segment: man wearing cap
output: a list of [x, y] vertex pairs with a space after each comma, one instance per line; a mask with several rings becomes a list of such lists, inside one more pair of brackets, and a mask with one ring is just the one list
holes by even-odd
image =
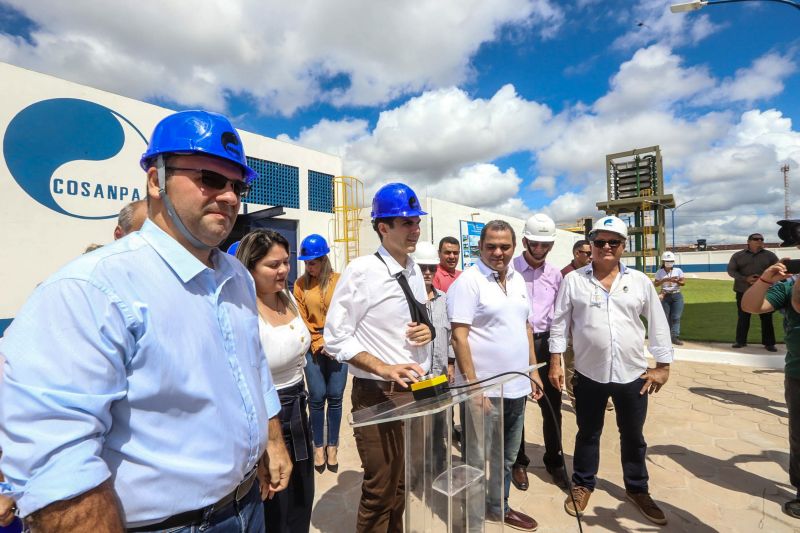
[[[326, 351], [340, 362], [348, 362], [353, 376], [351, 401], [353, 412], [410, 394], [409, 384], [430, 371], [431, 357], [426, 345], [432, 338], [432, 329], [424, 305], [427, 299], [421, 270], [409, 255], [415, 250], [420, 234], [420, 216], [425, 215], [413, 190], [402, 183], [390, 183], [378, 190], [372, 202], [372, 223], [382, 243], [375, 254], [357, 258], [350, 262], [342, 274], [332, 297], [323, 334]], [[402, 421], [354, 428], [355, 441], [364, 471], [356, 531], [366, 533], [402, 532], [404, 505], [404, 446]]]
[[[764, 237], [759, 233], [755, 233], [748, 236], [746, 248], [737, 252], [732, 255], [727, 268], [728, 275], [734, 279], [733, 289], [736, 294], [736, 300], [738, 316], [736, 330], [736, 340], [732, 347], [737, 349], [746, 346], [750, 323], [751, 314], [746, 312], [742, 308], [742, 299], [744, 294], [758, 279], [767, 268], [778, 262], [777, 256], [772, 252], [764, 248]], [[761, 341], [767, 351], [777, 352], [772, 313], [764, 313], [759, 315], [761, 322]]]
[[0, 392], [0, 439], [3, 471], [16, 492], [18, 505], [35, 532], [151, 531], [182, 528], [209, 531], [263, 531], [264, 520], [255, 467], [262, 463], [263, 495], [285, 488], [291, 468], [277, 416], [280, 406], [259, 341], [254, 281], [238, 261], [216, 249], [231, 231], [248, 184], [257, 175], [247, 165], [239, 135], [225, 116], [203, 111], [184, 111], [167, 116], [156, 127], [140, 164], [145, 171], [150, 215], [140, 231], [75, 260], [39, 286], [8, 328], [0, 350], [7, 360]]
[[[583, 514], [596, 484], [596, 476], [599, 466], [599, 449], [607, 399], [611, 398], [615, 406], [624, 483], [628, 499], [653, 523], [666, 524], [667, 518], [649, 495], [648, 476], [645, 459], [646, 447], [643, 430], [647, 412], [648, 394], [658, 392], [667, 381], [673, 354], [670, 329], [653, 284], [646, 274], [626, 267], [621, 261], [627, 237], [627, 226], [619, 217], [607, 216], [598, 220], [589, 235], [593, 250], [591, 264], [569, 274], [563, 280], [556, 301], [550, 339], [551, 360], [549, 378], [554, 386], [562, 388], [565, 379], [560, 357], [567, 345], [567, 332], [571, 332], [575, 357], [575, 407], [578, 430], [573, 458], [572, 491], [564, 503], [566, 512], [574, 516]], [[644, 351], [645, 327], [640, 317], [647, 319], [648, 349], [657, 362], [655, 368], [650, 368]]]
[[[526, 221], [522, 241], [524, 252], [513, 260], [514, 270], [521, 275], [525, 283], [530, 309], [528, 321], [533, 332], [534, 346], [537, 363], [549, 363], [550, 355], [548, 344], [556, 296], [562, 280], [561, 270], [545, 260], [552, 249], [556, 235], [555, 223], [549, 216], [540, 213], [532, 216]], [[561, 453], [561, 389], [553, 386], [548, 379], [543, 381], [544, 397], [538, 401], [542, 416], [542, 430], [545, 446], [543, 462], [554, 483], [562, 489], [567, 488], [567, 481]], [[519, 490], [527, 490], [529, 485], [527, 471], [530, 461], [525, 452], [524, 427], [518, 455], [512, 469], [512, 481]]]
[[433, 286], [437, 289], [446, 293], [450, 286], [458, 277], [462, 273], [457, 268], [460, 252], [459, 240], [451, 236], [445, 236], [439, 241], [438, 251], [439, 263], [433, 282]]

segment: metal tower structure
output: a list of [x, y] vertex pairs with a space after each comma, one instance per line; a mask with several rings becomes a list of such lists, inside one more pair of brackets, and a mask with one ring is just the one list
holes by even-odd
[[364, 205], [364, 191], [363, 184], [358, 178], [347, 176], [339, 176], [334, 178], [334, 202], [335, 242], [344, 244], [344, 265], [348, 264], [350, 260], [360, 255], [359, 227], [361, 221], [360, 212]]
[[651, 265], [655, 267], [666, 246], [665, 231], [665, 209], [676, 207], [672, 194], [665, 194], [663, 188], [663, 171], [659, 145], [611, 154], [606, 156], [607, 187], [608, 201], [596, 203], [597, 208], [609, 215], [614, 215], [627, 220], [629, 227], [629, 245], [622, 257], [634, 257], [637, 270], [647, 271]]

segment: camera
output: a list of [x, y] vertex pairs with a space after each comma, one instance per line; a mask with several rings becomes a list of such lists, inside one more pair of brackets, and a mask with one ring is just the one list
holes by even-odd
[[795, 246], [800, 245], [800, 219], [794, 219], [790, 220], [781, 220], [776, 223], [781, 227], [778, 231], [778, 237], [783, 241], [780, 246], [782, 247]]

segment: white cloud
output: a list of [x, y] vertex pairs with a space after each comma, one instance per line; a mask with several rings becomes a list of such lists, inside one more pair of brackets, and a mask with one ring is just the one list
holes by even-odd
[[749, 103], [754, 101], [771, 97], [781, 93], [784, 89], [783, 80], [796, 71], [796, 64], [787, 56], [771, 53], [758, 58], [750, 67], [737, 70], [735, 76], [722, 82], [716, 92], [711, 97], [715, 99], [723, 99], [727, 101], [743, 101]]
[[639, 0], [636, 4], [627, 9], [618, 9], [618, 15], [620, 20], [632, 29], [615, 39], [612, 47], [617, 49], [628, 50], [634, 49], [654, 43], [659, 43], [672, 47], [698, 43], [721, 28], [721, 26], [713, 24], [706, 14], [694, 14], [690, 16], [673, 14], [669, 11], [669, 7], [675, 0]]
[[91, 0], [56, 2], [46, 0], [10, 0], [6, 3], [37, 23], [29, 41], [0, 34], [0, 60], [137, 98], [158, 98], [183, 104], [225, 109], [227, 93], [251, 95], [260, 108], [289, 114], [318, 100], [340, 105], [373, 105], [430, 88], [457, 85], [472, 77], [470, 59], [482, 44], [496, 39], [501, 28], [514, 25], [550, 38], [564, 19], [559, 5], [551, 0], [448, 0], [393, 3], [364, 0], [298, 0], [294, 2], [263, 2], [256, 0], [207, 1], [188, 9], [186, 3], [178, 0], [155, 2], [114, 2], [101, 5]]
[[540, 190], [544, 192], [548, 197], [553, 196], [556, 192], [556, 178], [552, 176], [540, 175], [533, 180], [529, 186], [529, 190]]
[[368, 136], [368, 121], [360, 119], [345, 119], [337, 121], [332, 121], [328, 119], [323, 119], [312, 127], [303, 129], [295, 140], [285, 134], [277, 135], [277, 140], [296, 144], [317, 150], [345, 157], [349, 146], [360, 139]]

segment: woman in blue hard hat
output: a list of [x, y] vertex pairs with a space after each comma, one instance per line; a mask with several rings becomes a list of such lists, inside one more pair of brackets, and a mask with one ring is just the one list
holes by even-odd
[[[338, 457], [337, 453], [342, 412], [342, 400], [348, 372], [347, 364], [338, 362], [324, 351], [323, 334], [327, 312], [339, 274], [334, 272], [328, 257], [330, 249], [326, 241], [321, 235], [311, 234], [302, 241], [298, 259], [305, 262], [305, 274], [295, 283], [294, 292], [300, 313], [311, 334], [311, 348], [306, 356], [307, 360], [305, 371], [310, 397], [311, 424], [314, 443], [314, 466], [319, 473], [323, 473], [326, 467], [332, 472], [338, 472]], [[328, 431], [327, 439], [323, 439], [326, 419]], [[324, 411], [327, 400], [327, 419]]]
[[264, 502], [265, 522], [271, 532], [305, 532], [309, 531], [314, 494], [314, 483], [311, 456], [311, 439], [306, 407], [306, 393], [303, 380], [303, 369], [311, 340], [309, 332], [287, 287], [290, 253], [288, 240], [273, 230], [256, 230], [246, 235], [241, 241], [236, 251], [236, 256], [250, 272], [255, 282], [257, 304], [259, 315], [259, 335], [281, 403], [280, 417], [284, 439], [292, 459], [293, 467], [287, 488]]

